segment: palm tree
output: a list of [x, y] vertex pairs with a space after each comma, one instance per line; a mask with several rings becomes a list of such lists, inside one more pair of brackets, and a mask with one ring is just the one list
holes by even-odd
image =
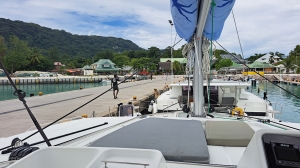
[[288, 73], [291, 71], [289, 70], [293, 70], [297, 67], [296, 66], [294, 63], [294, 59], [292, 57], [288, 57], [282, 61], [282, 63], [285, 67], [286, 68], [286, 72]]
[[39, 49], [38, 49], [35, 47], [32, 48], [31, 61], [30, 59], [31, 64], [36, 64], [40, 63], [40, 55], [39, 51], [40, 53]]

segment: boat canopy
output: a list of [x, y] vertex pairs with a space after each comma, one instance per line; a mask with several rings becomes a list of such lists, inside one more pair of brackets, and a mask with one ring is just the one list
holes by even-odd
[[[201, 1], [197, 0], [192, 1], [188, 2], [183, 2], [179, 0], [171, 0], [171, 12], [176, 31], [180, 37], [184, 39], [188, 42], [191, 40], [194, 33], [197, 25], [198, 11]], [[220, 37], [225, 21], [232, 9], [235, 2], [235, 0], [212, 0], [212, 3], [210, 9], [203, 32], [205, 37], [211, 40], [216, 40]]]

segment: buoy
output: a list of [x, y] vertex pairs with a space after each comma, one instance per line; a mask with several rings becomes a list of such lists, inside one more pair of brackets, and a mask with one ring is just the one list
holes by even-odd
[[44, 94], [41, 92], [39, 92], [38, 95], [41, 96]]
[[148, 108], [148, 112], [151, 113], [153, 111], [153, 107], [154, 101], [152, 99], [151, 101]]
[[82, 88], [84, 87], [80, 86], [80, 90], [84, 89]]
[[82, 114], [81, 117], [84, 118], [88, 118], [88, 115], [86, 114]]

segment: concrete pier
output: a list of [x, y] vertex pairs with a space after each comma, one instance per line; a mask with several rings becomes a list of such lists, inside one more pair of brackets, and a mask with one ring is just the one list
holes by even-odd
[[[93, 88], [71, 91], [45, 95], [43, 96], [26, 97], [27, 104], [39, 122], [43, 127], [70, 112], [76, 109], [109, 89], [110, 85], [108, 86], [104, 86]], [[98, 117], [107, 115], [111, 112], [114, 111], [119, 103], [127, 103], [132, 100], [133, 96], [137, 96], [137, 101], [141, 100], [148, 96], [153, 94], [154, 89], [163, 89], [166, 84], [170, 84], [171, 80], [170, 76], [157, 76], [156, 79], [150, 80], [144, 80], [119, 84], [119, 90], [118, 99], [114, 99], [112, 90], [103, 95], [67, 117], [70, 118], [86, 114], [90, 117], [94, 112]], [[26, 131], [34, 125], [22, 103], [17, 99], [13, 99], [15, 100], [0, 101], [0, 137], [6, 137], [21, 133]], [[175, 82], [182, 78], [182, 76], [176, 76]]]

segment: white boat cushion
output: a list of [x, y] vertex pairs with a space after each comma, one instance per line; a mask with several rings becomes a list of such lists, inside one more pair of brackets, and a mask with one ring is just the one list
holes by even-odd
[[208, 145], [224, 146], [228, 146], [245, 147], [247, 146], [253, 136], [255, 132], [253, 130], [249, 125], [242, 121], [207, 121], [205, 126], [206, 132], [206, 137]]

